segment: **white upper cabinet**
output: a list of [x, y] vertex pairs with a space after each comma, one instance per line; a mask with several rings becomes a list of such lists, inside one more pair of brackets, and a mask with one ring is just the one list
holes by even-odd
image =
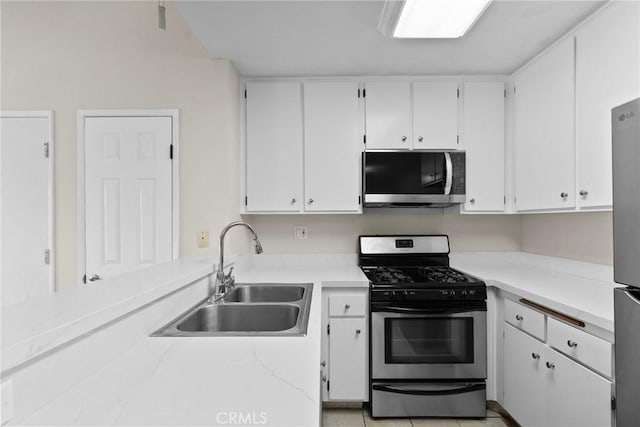
[[640, 2], [614, 2], [581, 28], [576, 34], [576, 138], [577, 160], [577, 202], [579, 208], [593, 208], [612, 207], [611, 128], [611, 108], [640, 96]]
[[517, 211], [551, 209], [556, 210], [575, 208], [574, 86], [574, 38], [566, 38], [526, 67], [515, 76], [515, 206]]
[[246, 212], [299, 212], [302, 208], [303, 184], [302, 180], [303, 172], [303, 146], [302, 142], [303, 132], [301, 86], [300, 82], [247, 82], [246, 120]]
[[464, 206], [464, 211], [475, 211], [498, 212], [504, 211], [504, 191], [505, 187], [504, 172], [504, 113], [505, 103], [503, 82], [466, 82], [464, 86], [463, 129], [462, 136], [466, 151], [466, 202]]
[[457, 82], [446, 81], [442, 82], [422, 82], [413, 84], [413, 149], [456, 149], [458, 145], [458, 96], [459, 92]]
[[366, 84], [366, 131], [367, 139], [366, 143], [367, 149], [410, 149], [412, 144], [411, 97], [411, 88], [409, 82], [378, 82]]
[[304, 207], [305, 211], [343, 212], [347, 211], [358, 212], [360, 208], [360, 187], [361, 153], [364, 146], [360, 117], [358, 91], [358, 84], [354, 82], [304, 83], [304, 111], [305, 159], [304, 164], [305, 190]]

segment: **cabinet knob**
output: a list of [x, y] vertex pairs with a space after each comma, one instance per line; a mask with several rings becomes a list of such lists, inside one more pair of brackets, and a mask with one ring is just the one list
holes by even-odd
[[421, 136], [418, 137], [418, 142], [422, 142], [423, 141], [423, 137]]
[[536, 353], [531, 353], [532, 358], [535, 360], [541, 359], [540, 358], [540, 354]]
[[549, 369], [553, 369], [555, 368], [555, 364], [550, 362], [546, 362], [546, 367]]
[[476, 200], [477, 199], [473, 198], [471, 200], [470, 198], [470, 203], [473, 204], [474, 204]]
[[314, 201], [311, 197], [308, 201], [309, 204], [313, 204], [314, 202]]
[[356, 331], [356, 334], [360, 335], [358, 334], [361, 334], [361, 330], [360, 329], [356, 329], [355, 333]]
[[296, 198], [292, 198], [290, 203], [293, 205], [294, 204], [297, 202]]
[[515, 317], [517, 321], [521, 321], [523, 320], [523, 316], [518, 314]]
[[350, 308], [350, 304], [345, 304], [345, 310], [351, 309]]
[[570, 348], [576, 348], [578, 344], [577, 342], [570, 340], [569, 341], [568, 339], [567, 344]]
[[560, 195], [560, 197], [564, 199], [568, 197], [568, 193], [564, 192], [563, 191]]
[[406, 136], [402, 136], [401, 140], [402, 142], [406, 142], [407, 138]]
[[580, 190], [579, 195], [583, 197], [586, 197], [588, 195], [588, 191], [584, 190]]
[[321, 361], [320, 365], [323, 367], [327, 366], [326, 365], [326, 361], [322, 360], [324, 361]]

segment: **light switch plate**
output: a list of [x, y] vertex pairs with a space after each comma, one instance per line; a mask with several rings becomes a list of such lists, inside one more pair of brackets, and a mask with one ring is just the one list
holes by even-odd
[[198, 239], [198, 248], [208, 248], [209, 246], [209, 232], [205, 230], [202, 230], [198, 232], [197, 241]]
[[297, 240], [304, 240], [308, 239], [308, 227], [306, 226], [295, 226], [294, 229], [294, 239]]
[[12, 380], [8, 380], [1, 384], [0, 392], [1, 398], [1, 424], [3, 425], [11, 420], [13, 416], [13, 393]]

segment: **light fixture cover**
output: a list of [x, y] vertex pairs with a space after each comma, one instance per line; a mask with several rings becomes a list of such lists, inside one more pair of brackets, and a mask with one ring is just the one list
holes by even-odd
[[492, 0], [405, 0], [393, 34], [397, 38], [458, 38], [463, 36], [473, 25]]

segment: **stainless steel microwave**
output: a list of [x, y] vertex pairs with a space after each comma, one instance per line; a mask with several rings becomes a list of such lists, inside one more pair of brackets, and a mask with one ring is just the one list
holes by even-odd
[[364, 208], [385, 207], [446, 207], [465, 202], [465, 153], [457, 151], [401, 151], [376, 151], [363, 153], [363, 204]]

